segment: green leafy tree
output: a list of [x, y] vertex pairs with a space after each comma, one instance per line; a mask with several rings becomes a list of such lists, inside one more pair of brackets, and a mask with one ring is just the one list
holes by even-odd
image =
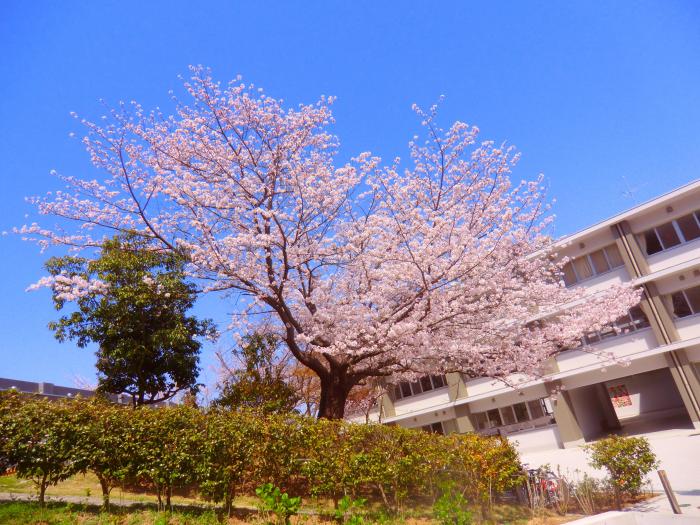
[[197, 466], [201, 464], [203, 416], [201, 412], [194, 408], [183, 406], [157, 408], [156, 410], [141, 408], [131, 412], [130, 447], [129, 452], [132, 456], [131, 476], [146, 482], [153, 486], [157, 494], [159, 510], [172, 509], [171, 504], [172, 491], [175, 487], [189, 485], [197, 480]]
[[638, 437], [626, 437], [614, 435], [585, 446], [586, 451], [590, 454], [590, 465], [595, 468], [606, 469], [609, 474], [615, 497], [617, 507], [621, 510], [622, 494], [637, 495], [641, 489], [646, 475], [658, 467], [658, 461], [646, 438]]
[[220, 397], [214, 402], [220, 406], [231, 408], [246, 408], [260, 411], [264, 413], [283, 413], [293, 411], [300, 400], [294, 389], [285, 380], [285, 364], [280, 357], [280, 343], [276, 336], [269, 334], [254, 333], [245, 337], [237, 355], [242, 364], [241, 368], [230, 371], [229, 377], [224, 381]]
[[175, 253], [151, 250], [146, 241], [134, 234], [105, 241], [99, 258], [89, 261], [83, 258], [69, 256], [50, 259], [45, 265], [51, 276], [46, 283], [52, 287], [55, 307], [61, 311], [69, 302], [77, 304], [74, 311], [49, 324], [59, 341], [76, 340], [80, 348], [92, 342], [97, 343], [98, 390], [111, 393], [125, 393], [131, 395], [135, 405], [158, 403], [171, 398], [183, 390], [195, 391], [201, 343], [197, 337], [214, 336], [215, 332], [211, 320], [201, 321], [185, 313], [195, 304], [196, 287], [185, 279], [184, 259]]
[[47, 488], [67, 479], [84, 468], [82, 461], [84, 457], [77, 445], [80, 426], [71, 405], [70, 401], [49, 401], [43, 398], [33, 398], [17, 403], [12, 400], [3, 400], [3, 413], [0, 419], [0, 433], [3, 437], [3, 446], [8, 462], [15, 467], [17, 477], [31, 480], [37, 488], [40, 506], [45, 506], [45, 494]]
[[208, 413], [204, 425], [204, 435], [202, 441], [201, 460], [197, 466], [200, 488], [203, 494], [217, 503], [223, 501], [227, 514], [231, 515], [236, 491], [253, 462], [256, 446], [259, 442], [261, 421], [245, 412], [234, 412], [214, 409]]
[[115, 486], [126, 478], [131, 468], [133, 456], [130, 451], [129, 420], [132, 414], [130, 410], [110, 403], [98, 396], [87, 401], [76, 401], [73, 406], [80, 429], [77, 438], [76, 446], [81, 456], [81, 464], [84, 470], [94, 473], [98, 479], [102, 492], [104, 510], [109, 510], [110, 500], [110, 493]]

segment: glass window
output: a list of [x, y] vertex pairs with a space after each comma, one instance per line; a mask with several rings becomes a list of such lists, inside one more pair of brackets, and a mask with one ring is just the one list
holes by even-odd
[[536, 419], [544, 417], [545, 413], [541, 404], [540, 400], [536, 400], [528, 402], [528, 406], [532, 419]]
[[700, 286], [685, 290], [685, 295], [688, 302], [694, 314], [695, 313], [700, 313]]
[[600, 341], [600, 337], [598, 332], [590, 332], [584, 336], [584, 340], [585, 344], [594, 344]]
[[622, 259], [621, 255], [617, 246], [613, 244], [605, 248], [606, 255], [610, 264], [611, 268], [616, 268], [624, 265], [624, 261]]
[[644, 234], [643, 233], [646, 247], [646, 254], [651, 255], [657, 253], [663, 250], [663, 248], [658, 238], [655, 229], [647, 230]]
[[513, 409], [515, 416], [517, 422], [524, 422], [529, 420], [529, 416], [526, 404], [524, 403], [518, 403], [513, 405]]
[[515, 417], [513, 412], [513, 408], [511, 406], [507, 406], [500, 409], [502, 417], [503, 423], [505, 425], [510, 425], [515, 423]]
[[492, 409], [487, 412], [487, 416], [489, 420], [491, 428], [492, 427], [502, 426], [502, 422], [500, 414], [498, 409]]
[[489, 428], [489, 423], [487, 415], [484, 411], [479, 413], [475, 413], [473, 414], [475, 425], [477, 430], [483, 430]]
[[444, 430], [443, 427], [442, 422], [438, 422], [431, 425], [430, 424], [431, 431], [434, 433], [440, 434], [444, 434]]
[[435, 375], [430, 377], [432, 377], [432, 383], [434, 388], [440, 388], [446, 386], [446, 380], [445, 376], [441, 375]]
[[607, 326], [603, 327], [599, 332], [599, 333], [601, 340], [602, 340], [609, 338], [614, 337], [618, 334], [617, 333], [613, 326]]
[[630, 316], [629, 315], [625, 315], [616, 320], [614, 324], [619, 331], [620, 334], [625, 334], [635, 330], [635, 327]]
[[596, 274], [600, 274], [608, 271], [610, 268], [603, 250], [597, 250], [589, 255], [594, 269]]
[[403, 396], [401, 390], [401, 384], [397, 384], [394, 388], [394, 396], [395, 400], [403, 399], [402, 398]]
[[415, 395], [422, 393], [421, 386], [419, 381], [413, 381], [415, 382], [411, 382], [411, 386], [412, 394]]
[[566, 286], [570, 286], [576, 283], [577, 281], [576, 275], [574, 271], [573, 266], [571, 262], [567, 262], [562, 269], [564, 282]]
[[420, 380], [421, 387], [423, 392], [425, 392], [429, 391], [433, 389], [430, 376], [423, 376]]
[[675, 316], [680, 318], [688, 316], [692, 314], [690, 307], [682, 291], [672, 294], [672, 298], [673, 312]]
[[587, 257], [579, 257], [572, 262], [574, 267], [579, 281], [586, 279], [592, 276], [593, 274], [589, 261]]
[[634, 324], [636, 329], [641, 329], [650, 326], [648, 319], [642, 309], [639, 305], [630, 308], [630, 315]]
[[694, 214], [691, 214], [677, 219], [677, 223], [686, 241], [690, 241], [700, 237], [700, 226]]
[[662, 244], [664, 249], [668, 249], [675, 246], [682, 244], [679, 237], [672, 222], [660, 226], [656, 228], [657, 232]]
[[407, 382], [401, 382], [400, 385], [401, 389], [402, 397], [407, 397], [412, 395], [411, 388], [410, 384]]

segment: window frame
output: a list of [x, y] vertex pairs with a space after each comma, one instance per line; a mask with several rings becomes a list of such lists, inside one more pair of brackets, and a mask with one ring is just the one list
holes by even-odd
[[[564, 267], [562, 267], [562, 279], [565, 283], [566, 287], [571, 287], [575, 285], [606, 274], [624, 266], [624, 261], [621, 254], [619, 253], [620, 264], [614, 265], [612, 261], [612, 257], [608, 254], [608, 249], [612, 247], [618, 248], [615, 243], [604, 246], [589, 253], [575, 257], [570, 258], [564, 266], [568, 265], [575, 280], [570, 284], [566, 284], [566, 280], [563, 278], [563, 274], [565, 273]], [[586, 258], [587, 263], [592, 273], [589, 277], [581, 278], [578, 273], [574, 261]], [[591, 255], [598, 252], [602, 252], [605, 261], [609, 269], [597, 273], [594, 261]]]
[[[653, 232], [661, 248], [661, 250], [651, 253], [648, 252], [647, 244], [645, 239], [645, 247], [646, 257], [650, 257], [657, 254], [673, 249], [688, 243], [700, 240], [700, 236], [693, 239], [687, 239], [678, 222], [679, 219], [686, 217], [690, 215], [695, 219], [696, 224], [700, 229], [700, 210], [693, 210], [691, 212], [643, 231], [639, 235], [645, 237], [648, 233]], [[665, 227], [670, 225], [680, 242], [672, 246], [666, 247], [664, 242], [659, 232], [659, 228]]]

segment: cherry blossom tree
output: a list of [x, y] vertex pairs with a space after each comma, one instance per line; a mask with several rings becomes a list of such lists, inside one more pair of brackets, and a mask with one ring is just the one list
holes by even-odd
[[99, 246], [116, 231], [140, 234], [156, 248], [178, 252], [188, 259], [190, 273], [205, 283], [204, 290], [237, 295], [242, 324], [254, 316], [271, 316], [278, 334], [295, 358], [320, 378], [319, 417], [342, 418], [348, 393], [354, 386], [374, 378], [392, 379], [426, 373], [462, 372], [470, 377], [514, 378], [541, 374], [544, 361], [588, 331], [615, 320], [639, 299], [636, 291], [624, 287], [590, 297], [564, 287], [547, 230], [551, 220], [540, 179], [513, 183], [510, 172], [519, 158], [512, 148], [479, 139], [479, 129], [457, 122], [445, 130], [438, 127], [435, 108], [416, 111], [422, 121], [422, 132], [409, 143], [410, 160], [387, 163], [365, 152], [343, 166], [336, 163], [338, 140], [329, 132], [332, 98], [293, 108], [238, 79], [224, 86], [212, 80], [207, 70], [193, 67], [193, 76], [185, 85], [190, 102], [177, 101], [173, 116], [144, 111], [137, 103], [119, 105], [101, 125], [83, 120], [88, 130], [84, 143], [99, 174], [95, 179], [62, 176], [69, 189], [34, 200], [40, 214], [57, 217], [55, 226], [27, 225], [20, 230], [43, 247], [55, 244], [81, 249]]

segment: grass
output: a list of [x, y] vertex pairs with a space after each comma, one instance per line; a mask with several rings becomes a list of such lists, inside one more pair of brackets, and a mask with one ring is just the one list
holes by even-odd
[[[173, 504], [176, 508], [174, 513], [158, 513], [153, 509], [158, 498], [151, 494], [128, 492], [116, 487], [111, 494], [112, 510], [109, 514], [99, 512], [101, 493], [99, 482], [93, 474], [75, 476], [47, 490], [47, 495], [54, 497], [70, 497], [72, 503], [52, 502], [43, 510], [35, 502], [21, 501], [0, 502], [0, 524], [21, 525], [29, 524], [56, 525], [73, 524], [86, 525], [99, 524], [128, 525], [201, 525], [219, 523], [264, 525], [270, 521], [265, 516], [250, 513], [244, 522], [245, 511], [227, 521], [219, 521], [213, 506], [193, 497], [173, 496]], [[487, 523], [519, 525], [558, 525], [581, 517], [572, 515], [563, 517], [548, 513], [535, 519], [527, 507], [517, 505], [497, 504], [492, 508], [492, 520]], [[404, 523], [411, 525], [432, 525], [436, 523], [430, 517], [430, 508], [424, 505], [418, 505], [399, 518], [386, 516], [373, 512], [376, 516], [365, 521], [389, 525]], [[326, 525], [332, 522], [311, 514], [330, 510], [331, 502], [307, 498], [302, 509], [310, 513], [293, 518], [294, 525], [312, 525], [322, 523]], [[15, 494], [36, 494], [35, 486], [29, 481], [20, 479], [13, 475], [0, 476], [0, 492]], [[240, 509], [257, 507], [257, 499], [249, 495], [236, 498], [234, 505]], [[120, 501], [126, 503], [136, 502], [136, 506], [118, 507]]]
[[[43, 509], [33, 502], [18, 502], [0, 502], [0, 522], [4, 525], [216, 525], [223, 523], [230, 525], [262, 525], [270, 521], [260, 516], [245, 521], [237, 517], [226, 519], [218, 515], [212, 510], [195, 510], [185, 511], [179, 510], [172, 513], [161, 512], [145, 509], [120, 508], [108, 513], [101, 513], [97, 506], [78, 505], [62, 503], [50, 503]], [[494, 511], [492, 524], [531, 525], [558, 525], [577, 518], [572, 516], [566, 518], [555, 516], [550, 516], [534, 519], [529, 518], [527, 510], [510, 506], [497, 506]], [[379, 520], [383, 525], [402, 523], [409, 525], [433, 525], [433, 521], [425, 518]], [[317, 516], [297, 516], [292, 519], [293, 525], [329, 525], [329, 521], [321, 521]]]

